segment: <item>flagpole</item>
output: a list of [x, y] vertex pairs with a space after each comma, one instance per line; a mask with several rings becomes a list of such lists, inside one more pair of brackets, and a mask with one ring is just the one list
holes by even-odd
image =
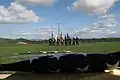
[[53, 37], [53, 29], [51, 25], [52, 31], [52, 39]]

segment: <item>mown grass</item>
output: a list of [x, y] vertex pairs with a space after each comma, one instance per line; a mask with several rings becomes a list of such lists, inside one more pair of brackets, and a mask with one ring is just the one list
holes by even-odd
[[[108, 42], [104, 43], [89, 43], [81, 44], [78, 46], [48, 46], [46, 43], [45, 45], [35, 44], [22, 45], [7, 43], [0, 43], [0, 64], [3, 64], [16, 62], [27, 59], [31, 58], [27, 56], [28, 57], [8, 57], [11, 56], [15, 53], [20, 53], [20, 55], [23, 54], [27, 54], [30, 49], [33, 55], [34, 54], [40, 54], [39, 51], [47, 51], [56, 50], [60, 51], [64, 50], [69, 51], [81, 53], [106, 53], [120, 51], [120, 43], [118, 42]], [[93, 76], [91, 72], [90, 76], [86, 74], [80, 75], [70, 75], [65, 79], [60, 76], [51, 76], [50, 74], [50, 77], [46, 75], [44, 77], [39, 75], [32, 75], [34, 74], [30, 75], [20, 74], [15, 74], [12, 76], [6, 79], [7, 80], [17, 80], [15, 79], [20, 80], [18, 79], [25, 80], [41, 80], [39, 79], [45, 80], [49, 80], [47, 79], [51, 80], [102, 80], [100, 79], [105, 80], [119, 80], [119, 77], [116, 77], [103, 74], [93, 74]], [[64, 75], [63, 76], [64, 78]]]
[[39, 44], [34, 44], [22, 45], [18, 44], [6, 43], [1, 43], [0, 46], [0, 63], [4, 63], [17, 61], [25, 59], [25, 57], [23, 58], [3, 58], [5, 57], [14, 55], [14, 53], [19, 53], [19, 55], [26, 54], [28, 54], [28, 51], [31, 50], [31, 53], [34, 54], [40, 54], [39, 50], [40, 51], [47, 51], [56, 50], [60, 51], [64, 50], [69, 51], [80, 53], [108, 53], [113, 52], [120, 51], [120, 43], [118, 42], [108, 42], [104, 43], [89, 43], [81, 44], [78, 46], [49, 46], [46, 44], [43, 45]]
[[0, 44], [0, 56], [9, 56], [13, 54], [14, 53], [18, 53], [23, 54], [28, 53], [29, 50], [31, 50], [31, 53], [39, 53], [39, 51], [44, 51], [59, 50], [57, 51], [68, 50], [73, 52], [84, 53], [107, 53], [111, 52], [120, 51], [120, 43], [118, 42], [109, 42], [105, 43], [91, 43], [81, 44], [78, 46], [49, 46], [45, 44], [46, 45], [34, 44], [23, 45], [13, 44], [3, 44], [5, 45], [1, 44], [3, 45]]

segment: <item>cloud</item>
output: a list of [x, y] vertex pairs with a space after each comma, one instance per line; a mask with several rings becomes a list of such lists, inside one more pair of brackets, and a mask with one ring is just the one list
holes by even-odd
[[11, 34], [14, 35], [18, 37], [18, 36], [23, 38], [32, 39], [48, 39], [50, 36], [51, 38], [52, 30], [54, 34], [54, 37], [56, 37], [56, 29], [54, 28], [47, 27], [49, 28], [36, 28], [32, 29], [29, 31], [22, 31], [16, 32], [16, 31]]
[[98, 28], [106, 28], [115, 27], [117, 25], [117, 21], [115, 16], [111, 14], [106, 14], [104, 15], [99, 17], [99, 20], [92, 25]]
[[32, 34], [30, 32], [20, 31], [20, 33], [18, 33], [22, 36], [27, 36]]
[[[109, 9], [113, 7], [118, 0], [78, 0], [73, 3], [72, 4], [71, 6], [70, 4], [71, 8], [71, 9], [75, 10], [79, 10], [84, 11], [90, 13], [99, 14], [103, 14], [107, 12], [108, 10], [109, 12]], [[70, 8], [68, 7], [67, 7], [68, 9]]]
[[17, 2], [21, 4], [25, 4], [26, 6], [26, 4], [39, 5], [44, 5], [49, 6], [56, 2], [56, 0], [14, 0]]
[[97, 15], [98, 19], [98, 21], [94, 22], [91, 27], [85, 28], [83, 28], [74, 32], [74, 35], [77, 36], [81, 38], [86, 38], [90, 37], [88, 38], [95, 37], [105, 37], [113, 35], [115, 36], [117, 33], [117, 32], [112, 30], [112, 28], [113, 28], [117, 25], [117, 21], [115, 15], [109, 14], [106, 13], [120, 0], [76, 0], [78, 1], [74, 1], [70, 6], [67, 6], [67, 9], [70, 10], [81, 11], [85, 12], [89, 14], [93, 14]]
[[40, 39], [49, 39], [47, 38], [51, 37], [52, 31], [54, 35], [55, 38], [56, 36], [56, 28], [52, 28], [48, 27], [49, 28], [36, 28], [33, 33], [35, 36], [39, 36]]
[[40, 20], [40, 17], [35, 15], [37, 14], [33, 11], [31, 10], [29, 10], [24, 6], [20, 4], [16, 3], [18, 2], [14, 2], [10, 4], [12, 5], [8, 6], [10, 7], [0, 6], [0, 23], [5, 24], [9, 23], [8, 24], [10, 23], [15, 24], [22, 23], [37, 22]]
[[117, 22], [114, 15], [110, 14], [108, 15], [104, 15], [98, 18], [100, 19], [94, 23], [93, 24], [91, 27], [85, 28], [82, 29], [77, 31], [74, 35], [78, 36], [79, 37], [85, 37], [83, 38], [88, 37], [90, 37], [88, 38], [93, 37], [105, 37], [112, 34], [112, 35], [118, 33], [116, 31], [112, 31], [112, 27], [113, 29], [117, 24]]

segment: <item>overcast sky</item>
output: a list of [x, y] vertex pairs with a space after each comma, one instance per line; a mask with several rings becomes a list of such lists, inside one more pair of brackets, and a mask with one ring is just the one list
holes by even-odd
[[69, 33], [72, 35], [77, 36], [81, 38], [90, 38], [109, 37], [120, 37], [120, 1], [118, 0], [0, 0], [0, 37], [5, 38], [19, 38], [21, 37], [29, 39], [44, 39], [49, 38], [50, 35], [51, 37], [51, 32], [54, 31], [54, 35], [57, 36], [57, 22], [60, 21], [61, 25], [61, 30], [63, 33], [64, 34]]

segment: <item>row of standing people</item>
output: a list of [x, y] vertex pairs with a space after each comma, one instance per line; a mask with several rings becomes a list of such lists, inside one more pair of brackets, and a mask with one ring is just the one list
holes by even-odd
[[58, 39], [53, 38], [49, 38], [49, 45], [52, 46], [59, 45], [57, 46], [62, 45], [68, 46], [75, 45], [79, 45], [79, 38], [75, 37], [77, 38], [68, 38], [62, 39], [56, 38]]

